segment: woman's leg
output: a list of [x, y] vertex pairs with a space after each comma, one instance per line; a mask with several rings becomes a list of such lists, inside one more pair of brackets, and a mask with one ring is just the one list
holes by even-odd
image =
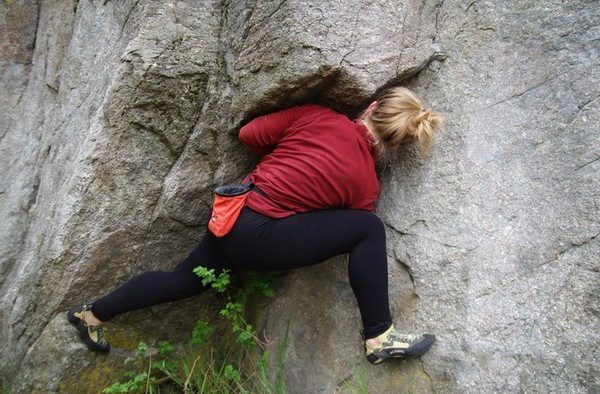
[[386, 331], [391, 325], [392, 321], [389, 309], [387, 259], [385, 236], [385, 230], [382, 222], [373, 212], [343, 209], [316, 211], [294, 215], [283, 219], [272, 219], [245, 208], [231, 233], [219, 241], [225, 254], [236, 266], [244, 269], [265, 270], [283, 270], [312, 265], [344, 253], [349, 253], [349, 279], [360, 309], [366, 338], [372, 338]]
[[201, 279], [193, 272], [194, 268], [201, 265], [210, 268], [220, 270], [231, 267], [228, 260], [221, 252], [215, 236], [207, 230], [205, 236], [187, 258], [172, 271], [157, 271], [147, 272], [131, 279], [120, 287], [91, 304], [93, 315], [101, 321], [107, 321], [122, 313], [162, 303], [180, 300], [201, 293], [205, 288], [202, 284]]

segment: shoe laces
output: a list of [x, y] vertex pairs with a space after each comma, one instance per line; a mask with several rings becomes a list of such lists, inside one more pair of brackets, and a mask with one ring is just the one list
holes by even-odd
[[[90, 332], [90, 334], [95, 334], [95, 342], [102, 344], [106, 343], [105, 339], [104, 338], [103, 326], [99, 325], [97, 326], [86, 324], [87, 327]], [[91, 339], [92, 338], [94, 336], [90, 335]]]
[[84, 322], [84, 324], [86, 327], [88, 331], [88, 335], [89, 339], [98, 344], [103, 346], [107, 345], [108, 342], [105, 340], [104, 335], [103, 326], [101, 325], [90, 325]]
[[388, 337], [388, 341], [390, 339], [394, 339], [402, 342], [406, 342], [410, 343], [416, 341], [422, 337], [422, 334], [418, 333], [402, 333], [395, 330], [393, 330]]
[[91, 325], [85, 320], [83, 312], [92, 310], [92, 304], [86, 304], [82, 306], [81, 317], [83, 324], [87, 327], [90, 339], [99, 344], [105, 344], [107, 343], [104, 337], [103, 325]]

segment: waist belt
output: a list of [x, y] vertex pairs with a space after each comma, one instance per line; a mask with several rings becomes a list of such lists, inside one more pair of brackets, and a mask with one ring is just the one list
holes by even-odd
[[253, 185], [252, 190], [253, 191], [265, 198], [269, 199], [269, 198], [257, 185]]

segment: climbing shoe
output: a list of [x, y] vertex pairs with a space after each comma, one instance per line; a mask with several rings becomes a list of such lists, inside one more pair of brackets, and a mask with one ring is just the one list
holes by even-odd
[[110, 346], [104, 338], [102, 325], [91, 325], [86, 322], [84, 318], [84, 312], [91, 309], [91, 305], [84, 305], [81, 307], [76, 307], [70, 310], [67, 314], [68, 321], [77, 328], [82, 339], [89, 349], [97, 352], [106, 353], [110, 351]]
[[381, 345], [375, 347], [368, 345], [365, 341], [365, 346], [366, 356], [369, 362], [373, 364], [377, 364], [389, 358], [411, 358], [419, 356], [426, 352], [432, 346], [435, 341], [435, 336], [428, 334], [407, 334], [398, 332], [392, 325], [387, 331], [377, 337]]

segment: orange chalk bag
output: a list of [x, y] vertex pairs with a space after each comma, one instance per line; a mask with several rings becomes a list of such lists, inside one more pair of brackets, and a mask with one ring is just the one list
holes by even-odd
[[217, 237], [222, 237], [226, 235], [230, 232], [238, 218], [242, 209], [245, 204], [250, 192], [254, 186], [252, 182], [242, 184], [232, 184], [218, 187], [215, 191], [213, 205], [212, 214], [208, 226], [209, 230]]

